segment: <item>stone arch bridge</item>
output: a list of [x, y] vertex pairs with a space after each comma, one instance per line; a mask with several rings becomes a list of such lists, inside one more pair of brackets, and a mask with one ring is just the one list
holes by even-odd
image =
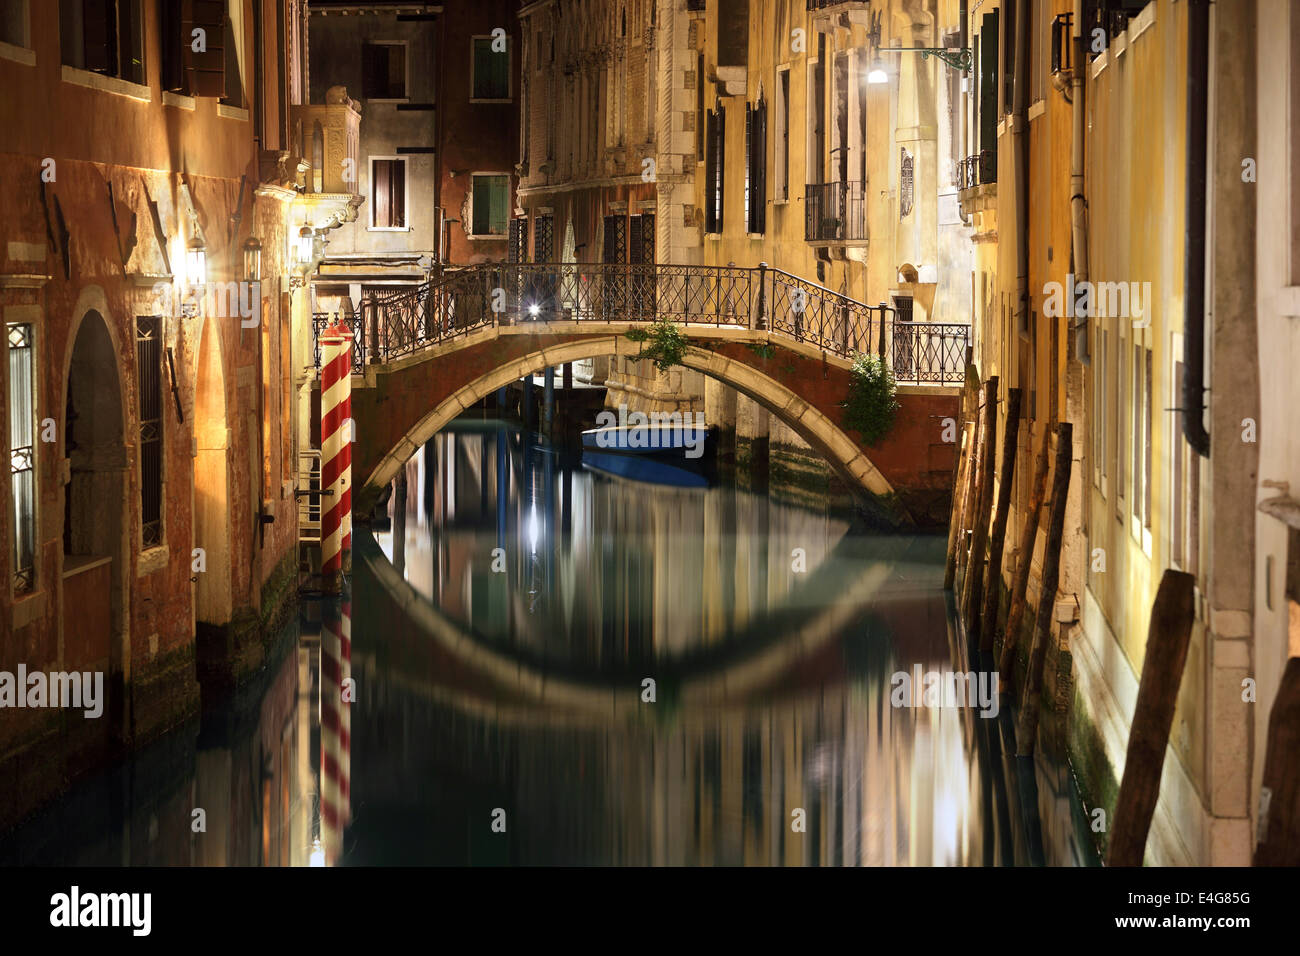
[[[366, 514], [406, 459], [457, 415], [500, 388], [542, 369], [599, 355], [637, 356], [641, 349], [625, 333], [663, 319], [678, 324], [691, 341], [681, 363], [723, 382], [758, 402], [818, 451], [871, 511], [896, 524], [940, 524], [947, 518], [956, 445], [944, 441], [943, 418], [958, 418], [969, 326], [904, 321], [887, 305], [870, 306], [777, 269], [709, 266], [501, 263], [446, 270], [416, 289], [368, 296], [353, 326], [353, 490], [356, 514]], [[862, 353], [878, 354], [890, 365], [899, 384], [899, 408], [894, 428], [870, 448], [841, 424], [853, 357]], [[313, 321], [318, 330], [329, 321], [323, 314]]]

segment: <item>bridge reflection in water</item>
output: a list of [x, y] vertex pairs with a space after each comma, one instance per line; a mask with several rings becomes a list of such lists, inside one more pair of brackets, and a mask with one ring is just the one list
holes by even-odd
[[[342, 605], [306, 605], [303, 623], [283, 634], [257, 678], [232, 697], [206, 701], [203, 715], [111, 771], [84, 781], [0, 840], [0, 864], [131, 865], [331, 865], [403, 863], [860, 864], [936, 865], [1080, 862], [1083, 827], [1066, 773], [1040, 760], [1033, 768], [1009, 754], [1008, 710], [993, 721], [965, 708], [891, 707], [890, 676], [897, 671], [968, 669], [941, 587], [944, 539], [867, 535], [804, 490], [797, 505], [723, 485], [695, 490], [653, 488], [567, 467], [514, 431], [481, 427], [438, 434], [405, 468], [406, 495], [388, 530], [356, 533], [350, 629]], [[357, 701], [334, 716], [321, 694], [350, 674]], [[643, 679], [655, 679], [656, 701], [642, 702]], [[492, 572], [493, 548], [502, 548], [506, 571]], [[803, 548], [806, 571], [795, 572], [793, 550]], [[497, 809], [504, 810], [505, 833], [491, 827]]]
[[[854, 531], [851, 518], [722, 485], [706, 489], [653, 488], [565, 466], [517, 432], [497, 429], [440, 433], [409, 462], [390, 505], [391, 526], [357, 543], [353, 672], [364, 692], [352, 713], [352, 826], [343, 863], [526, 863], [942, 865], [1071, 862], [1073, 821], [1064, 813], [1061, 850], [1042, 847], [1037, 804], [1054, 813], [1067, 800], [1018, 777], [996, 721], [965, 708], [894, 708], [888, 696], [895, 671], [965, 669], [941, 587], [944, 542], [934, 537], [873, 537]], [[642, 701], [644, 678], [655, 679], [656, 702]], [[506, 833], [492, 832], [496, 809], [505, 810]], [[794, 549], [803, 549], [806, 571], [794, 571]]]

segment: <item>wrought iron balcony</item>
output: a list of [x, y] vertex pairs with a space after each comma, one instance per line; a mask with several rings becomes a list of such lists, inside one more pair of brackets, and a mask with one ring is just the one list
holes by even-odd
[[958, 164], [958, 190], [970, 189], [982, 185], [996, 183], [997, 179], [997, 167], [996, 152], [989, 150], [985, 150], [966, 158]]
[[805, 195], [805, 237], [807, 242], [843, 242], [864, 241], [868, 239], [866, 183], [861, 181], [807, 184]]

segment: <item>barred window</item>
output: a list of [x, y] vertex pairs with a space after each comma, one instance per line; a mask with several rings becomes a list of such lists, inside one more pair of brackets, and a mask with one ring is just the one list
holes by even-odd
[[35, 531], [36, 527], [34, 449], [35, 399], [33, 327], [26, 323], [10, 323], [7, 328], [9, 360], [8, 373], [9, 442], [11, 461], [11, 483], [14, 512], [13, 546], [12, 557], [15, 592], [30, 591], [34, 584]]
[[158, 316], [137, 317], [137, 365], [139, 408], [142, 547], [147, 548], [162, 544], [162, 396], [162, 319]]
[[707, 122], [708, 151], [706, 173], [706, 222], [705, 229], [706, 233], [715, 234], [722, 233], [724, 217], [725, 153], [725, 107], [718, 103], [715, 110], [708, 113]]

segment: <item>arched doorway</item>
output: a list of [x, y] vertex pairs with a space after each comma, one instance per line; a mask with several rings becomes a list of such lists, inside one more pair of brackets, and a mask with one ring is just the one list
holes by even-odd
[[194, 547], [204, 549], [205, 571], [195, 575], [195, 613], [197, 621], [214, 626], [230, 623], [232, 611], [231, 590], [228, 435], [225, 385], [220, 342], [215, 322], [209, 317], [202, 328], [197, 365], [194, 419], [197, 453], [195, 460], [194, 513]]
[[63, 548], [64, 552], [64, 607], [76, 611], [65, 615], [65, 655], [69, 666], [84, 669], [108, 667], [114, 686], [129, 676], [130, 655], [127, 644], [125, 579], [127, 571], [124, 516], [129, 486], [121, 388], [116, 349], [105, 321], [99, 311], [86, 311], [77, 329], [68, 371], [63, 434], [70, 475], [64, 498]]

